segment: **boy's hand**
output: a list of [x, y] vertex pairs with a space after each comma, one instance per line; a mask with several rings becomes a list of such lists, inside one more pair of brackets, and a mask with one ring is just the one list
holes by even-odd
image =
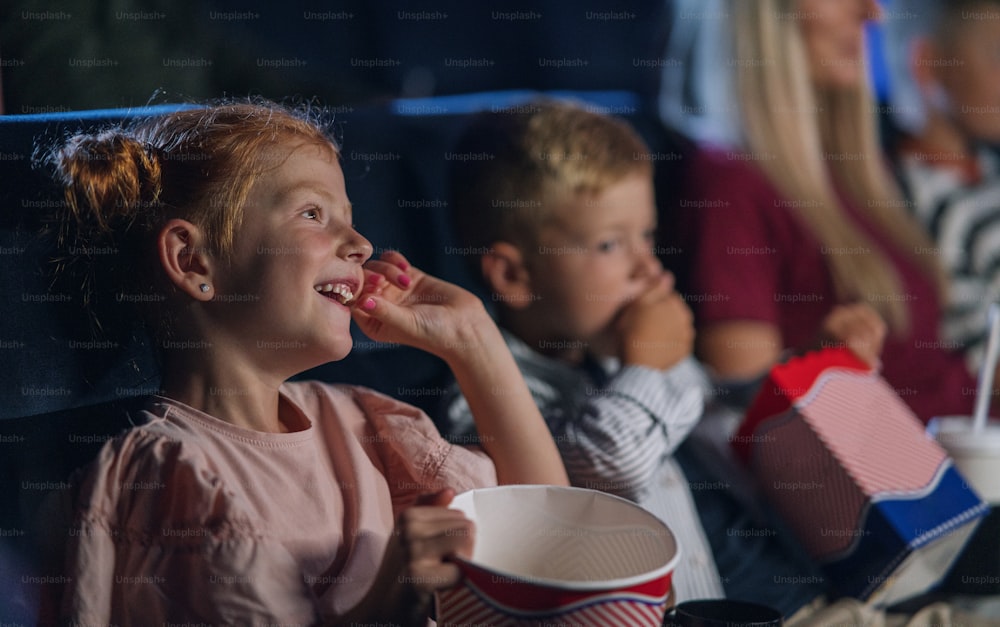
[[693, 315], [679, 294], [674, 291], [674, 279], [672, 273], [664, 272], [655, 279], [648, 290], [622, 310], [615, 324], [619, 342], [620, 358], [625, 365], [640, 365], [661, 370], [669, 369], [690, 355], [693, 349], [694, 337]]
[[878, 313], [869, 305], [865, 303], [837, 306], [824, 318], [821, 330], [822, 338], [822, 345], [843, 345], [850, 349], [855, 355], [870, 366], [874, 367], [878, 364], [887, 330], [887, 325]]
[[463, 345], [463, 331], [490, 319], [480, 299], [467, 290], [427, 274], [410, 265], [401, 253], [390, 251], [367, 263], [365, 286], [352, 311], [354, 320], [366, 335], [376, 341], [399, 343], [422, 349], [444, 358], [448, 353], [472, 348]]

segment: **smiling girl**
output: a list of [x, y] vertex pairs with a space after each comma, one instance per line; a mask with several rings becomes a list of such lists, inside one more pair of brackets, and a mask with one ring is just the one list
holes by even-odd
[[[268, 102], [185, 109], [135, 126], [71, 138], [51, 157], [68, 202], [62, 244], [113, 245], [124, 257], [70, 259], [69, 271], [81, 275], [96, 302], [102, 294], [154, 294], [158, 297], [123, 299], [148, 304], [141, 311], [160, 349], [163, 392], [132, 420], [139, 425], [108, 443], [77, 484], [74, 522], [69, 531], [63, 616], [74, 623], [342, 624], [379, 621], [418, 625], [426, 621], [433, 591], [453, 585], [460, 575], [448, 556], [471, 553], [473, 526], [461, 513], [445, 508], [453, 492], [498, 483], [567, 483], [558, 453], [499, 332], [475, 295], [420, 272], [395, 251], [371, 261], [372, 245], [355, 230], [336, 148], [315, 119]], [[364, 388], [287, 380], [294, 375], [350, 353], [352, 319], [373, 340], [407, 344], [431, 352], [450, 364], [474, 410], [483, 450], [450, 446], [421, 411]]]

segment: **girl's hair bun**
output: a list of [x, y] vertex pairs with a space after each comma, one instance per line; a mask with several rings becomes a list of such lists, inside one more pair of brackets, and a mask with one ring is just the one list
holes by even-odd
[[100, 231], [107, 232], [131, 225], [142, 210], [154, 207], [159, 202], [161, 174], [160, 163], [154, 150], [122, 130], [109, 130], [94, 134], [76, 135], [68, 140], [54, 155], [57, 176], [64, 187], [68, 210], [82, 228], [92, 227]]

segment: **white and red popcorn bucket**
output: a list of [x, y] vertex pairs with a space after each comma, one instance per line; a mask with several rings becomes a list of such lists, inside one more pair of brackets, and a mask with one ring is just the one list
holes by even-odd
[[468, 491], [455, 497], [451, 505], [476, 523], [476, 536], [471, 560], [455, 559], [465, 577], [456, 587], [437, 593], [437, 620], [439, 626], [488, 624], [492, 626], [562, 624], [585, 626], [627, 625], [632, 626], [661, 626], [671, 600], [671, 579], [680, 551], [670, 530], [661, 520], [630, 501], [592, 489], [518, 485]]

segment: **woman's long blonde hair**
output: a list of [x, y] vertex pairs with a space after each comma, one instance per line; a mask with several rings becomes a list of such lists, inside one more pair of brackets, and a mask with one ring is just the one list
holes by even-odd
[[887, 233], [903, 254], [911, 257], [942, 289], [943, 278], [929, 238], [909, 216], [905, 203], [882, 157], [874, 104], [865, 80], [854, 89], [821, 90], [813, 87], [807, 53], [801, 34], [795, 0], [734, 0], [729, 4], [735, 31], [734, 58], [729, 62], [736, 75], [736, 87], [740, 105], [744, 148], [821, 242], [838, 298], [842, 301], [864, 301], [870, 303], [897, 332], [909, 326], [907, 300], [900, 278], [884, 253], [849, 218], [838, 191], [870, 216], [876, 227]]

